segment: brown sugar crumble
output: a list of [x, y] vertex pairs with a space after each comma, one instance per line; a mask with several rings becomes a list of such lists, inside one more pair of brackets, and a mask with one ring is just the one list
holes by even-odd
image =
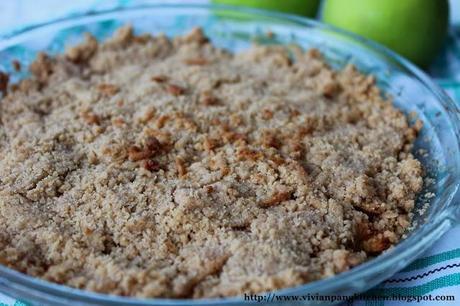
[[129, 27], [123, 27], [109, 40], [99, 43], [90, 34], [82, 44], [54, 57], [40, 54], [30, 68], [34, 76], [19, 83], [14, 91], [7, 92], [8, 76], [0, 72], [0, 88], [5, 94], [0, 106], [0, 263], [32, 276], [77, 288], [125, 296], [183, 298], [221, 297], [261, 292], [294, 286], [328, 277], [349, 269], [384, 251], [399, 241], [410, 225], [416, 194], [423, 188], [422, 164], [410, 153], [420, 125], [411, 126], [403, 113], [381, 94], [372, 77], [361, 74], [351, 65], [338, 72], [330, 68], [317, 50], [300, 52], [292, 62], [286, 48], [279, 46], [255, 46], [237, 54], [231, 54], [212, 45], [199, 29], [173, 39], [164, 36], [134, 35]]
[[172, 95], [177, 96], [183, 95], [185, 93], [185, 89], [183, 87], [173, 84], [168, 84], [166, 87], [167, 91]]
[[119, 92], [119, 87], [115, 85], [111, 84], [99, 84], [97, 88], [98, 88], [99, 92], [107, 96], [112, 96]]

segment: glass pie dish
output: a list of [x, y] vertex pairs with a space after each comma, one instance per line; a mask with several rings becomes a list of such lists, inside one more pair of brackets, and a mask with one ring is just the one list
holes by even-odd
[[[107, 38], [117, 27], [129, 23], [137, 33], [164, 33], [170, 36], [182, 34], [194, 27], [201, 27], [215, 45], [233, 52], [245, 49], [253, 43], [287, 45], [296, 44], [306, 49], [314, 47], [320, 50], [332, 67], [339, 69], [348, 64], [354, 64], [361, 71], [375, 76], [384, 94], [391, 96], [394, 104], [411, 118], [423, 120], [424, 126], [415, 144], [414, 154], [423, 164], [430, 184], [426, 184], [417, 201], [417, 208], [426, 210], [423, 214], [414, 214], [413, 228], [404, 240], [381, 255], [339, 275], [300, 286], [276, 291], [278, 295], [304, 295], [311, 294], [348, 296], [368, 290], [403, 268], [424, 251], [454, 224], [460, 219], [460, 209], [457, 192], [460, 184], [460, 118], [458, 106], [422, 72], [404, 59], [375, 43], [320, 23], [300, 17], [247, 9], [238, 9], [222, 6], [182, 4], [156, 5], [149, 5], [106, 11], [68, 18], [28, 28], [6, 35], [0, 39], [0, 70], [9, 72], [12, 83], [26, 77], [26, 72], [16, 72], [12, 61], [17, 60], [24, 65], [29, 65], [39, 51], [44, 51], [53, 54], [62, 52], [66, 46], [75, 44], [83, 39], [83, 32], [90, 32], [99, 39]], [[145, 299], [106, 295], [76, 289], [48, 282], [28, 276], [0, 265], [0, 292], [35, 305], [236, 305], [245, 303], [244, 297], [193, 300]], [[321, 301], [303, 301], [302, 305], [310, 305]], [[436, 196], [426, 197], [427, 192]]]

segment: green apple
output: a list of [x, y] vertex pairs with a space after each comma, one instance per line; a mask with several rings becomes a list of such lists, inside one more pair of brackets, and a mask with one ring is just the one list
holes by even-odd
[[322, 14], [322, 18], [325, 22], [350, 31], [378, 42], [390, 48], [422, 67], [429, 65], [442, 46], [448, 30], [449, 8], [448, 0], [325, 0]]
[[245, 6], [262, 9], [278, 11], [286, 13], [296, 14], [305, 16], [310, 17], [315, 17], [317, 12], [320, 0], [213, 0], [212, 2], [220, 4], [232, 5], [239, 6]]

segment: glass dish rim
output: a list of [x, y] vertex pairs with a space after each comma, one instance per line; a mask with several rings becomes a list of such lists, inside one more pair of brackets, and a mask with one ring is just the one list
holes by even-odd
[[[330, 31], [364, 44], [372, 50], [394, 61], [424, 86], [435, 96], [450, 119], [458, 140], [460, 135], [460, 109], [449, 96], [420, 69], [410, 62], [382, 45], [362, 37], [309, 18], [288, 14], [249, 8], [244, 8], [226, 5], [214, 4], [199, 4], [191, 2], [184, 3], [171, 3], [165, 4], [153, 3], [124, 7], [120, 7], [75, 15], [25, 27], [19, 30], [13, 31], [0, 36], [0, 51], [18, 43], [23, 35], [31, 34], [45, 30], [49, 27], [65, 27], [66, 23], [92, 21], [92, 18], [99, 18], [108, 17], [112, 14], [127, 12], [145, 9], [175, 9], [222, 10], [236, 11], [264, 17], [272, 17], [302, 25]], [[437, 238], [446, 231], [457, 221], [454, 214], [449, 214], [444, 211], [445, 214], [441, 213], [431, 222], [423, 225], [412, 234], [409, 238], [402, 241], [386, 252], [350, 270], [336, 275], [332, 277], [297, 286], [275, 291], [278, 294], [292, 294], [302, 292], [315, 292], [325, 288], [334, 289], [358, 281], [365, 275], [390, 267], [402, 260], [413, 258], [431, 245], [433, 238]], [[42, 280], [0, 265], [0, 278], [4, 277], [15, 284], [38, 290], [43, 294], [50, 294], [50, 297], [71, 298], [84, 303], [113, 303], [119, 305], [195, 305], [234, 304], [242, 301], [241, 297], [205, 299], [185, 299], [139, 298], [103, 294], [74, 288]], [[448, 201], [452, 202], [458, 193], [459, 185], [459, 177], [454, 177], [455, 184], [449, 194]], [[459, 142], [456, 147], [460, 147]]]

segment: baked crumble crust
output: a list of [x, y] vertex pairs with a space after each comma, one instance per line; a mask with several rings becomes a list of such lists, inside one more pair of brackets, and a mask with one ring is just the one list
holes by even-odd
[[83, 43], [56, 57], [40, 54], [30, 68], [33, 76], [14, 87], [1, 102], [0, 155], [0, 262], [24, 273], [69, 286], [111, 294], [146, 297], [194, 298], [228, 296], [259, 292], [293, 286], [331, 276], [351, 268], [397, 243], [409, 225], [415, 197], [422, 187], [422, 166], [410, 153], [420, 125], [410, 126], [405, 115], [382, 97], [373, 77], [361, 74], [351, 65], [338, 72], [328, 67], [317, 50], [302, 51], [295, 48], [296, 61], [291, 61], [286, 47], [257, 45], [235, 56], [214, 47], [199, 29], [171, 40], [163, 36], [134, 36], [130, 27], [124, 27], [102, 44], [89, 35]]

